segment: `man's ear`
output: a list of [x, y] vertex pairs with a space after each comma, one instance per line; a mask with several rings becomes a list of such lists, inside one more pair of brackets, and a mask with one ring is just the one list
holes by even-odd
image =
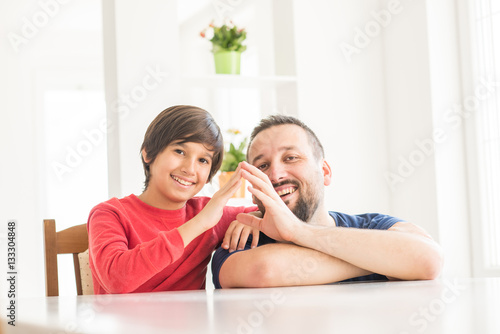
[[323, 160], [322, 165], [322, 169], [324, 177], [324, 185], [326, 186], [330, 185], [332, 177], [332, 171], [330, 166], [329, 165], [326, 161], [327, 160]]
[[255, 195], [252, 195], [252, 203], [256, 205], [258, 204], [257, 201], [257, 197], [256, 199]]
[[144, 148], [143, 150], [142, 148], [141, 153], [144, 163], [145, 162], [149, 164], [150, 160], [150, 159], [147, 158], [147, 154]]

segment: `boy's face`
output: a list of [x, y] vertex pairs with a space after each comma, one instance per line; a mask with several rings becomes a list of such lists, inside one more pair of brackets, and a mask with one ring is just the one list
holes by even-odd
[[[316, 211], [323, 197], [324, 186], [329, 184], [331, 171], [325, 160], [319, 161], [315, 157], [306, 132], [301, 127], [291, 124], [287, 124], [272, 127], [261, 132], [255, 137], [249, 149], [248, 156], [250, 163], [258, 168], [268, 176], [276, 191], [285, 203], [298, 218], [304, 221], [309, 221]], [[265, 208], [256, 200], [261, 212]]]
[[[213, 152], [209, 151], [204, 145], [200, 143], [187, 142], [185, 143], [175, 142], [170, 144], [158, 155], [155, 160], [150, 166], [151, 178], [147, 189], [150, 205], [163, 209], [170, 210], [174, 210], [182, 208], [188, 200], [195, 196], [203, 187], [206, 183], [212, 166]], [[144, 161], [148, 162], [146, 156]]]

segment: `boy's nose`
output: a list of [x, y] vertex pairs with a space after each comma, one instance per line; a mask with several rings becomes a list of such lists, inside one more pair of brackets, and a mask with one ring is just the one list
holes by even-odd
[[195, 170], [195, 164], [196, 160], [194, 159], [185, 159], [182, 166], [181, 170], [185, 173], [189, 175], [193, 175]]

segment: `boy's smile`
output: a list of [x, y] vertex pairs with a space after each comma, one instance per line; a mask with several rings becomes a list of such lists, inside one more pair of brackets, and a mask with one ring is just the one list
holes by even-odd
[[[147, 189], [138, 197], [148, 204], [155, 207], [168, 210], [174, 210], [182, 208], [188, 200], [197, 194], [207, 182], [212, 163], [213, 153], [200, 143], [176, 141], [167, 146], [156, 158], [150, 165], [151, 178]], [[148, 163], [147, 154], [143, 151], [144, 159]]]
[[171, 175], [172, 178], [176, 181], [182, 185], [188, 187], [186, 186], [191, 186], [195, 184], [195, 182], [187, 180], [185, 180], [177, 176]]

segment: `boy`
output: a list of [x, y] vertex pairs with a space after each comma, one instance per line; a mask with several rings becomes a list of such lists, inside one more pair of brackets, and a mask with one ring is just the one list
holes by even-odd
[[220, 129], [207, 111], [193, 106], [173, 106], [161, 112], [147, 129], [141, 149], [142, 160], [145, 173], [145, 190], [140, 196], [130, 195], [121, 199], [113, 198], [94, 207], [90, 213], [88, 221], [90, 266], [92, 271], [95, 294], [102, 294], [180, 290], [204, 289], [206, 268], [213, 250], [220, 244], [229, 225], [239, 213], [252, 211], [254, 208], [226, 207], [227, 201], [239, 187], [241, 180], [241, 171], [239, 166], [231, 180], [211, 198], [205, 197], [194, 197], [219, 169], [222, 162], [223, 142]]

